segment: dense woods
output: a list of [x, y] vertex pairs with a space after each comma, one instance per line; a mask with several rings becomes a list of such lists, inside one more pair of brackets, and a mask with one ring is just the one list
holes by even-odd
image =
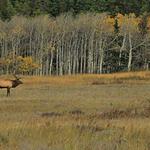
[[61, 13], [70, 12], [74, 14], [74, 15], [85, 12], [95, 12], [99, 13], [106, 12], [112, 15], [114, 15], [118, 13], [124, 14], [135, 13], [136, 15], [140, 15], [144, 13], [145, 12], [150, 12], [150, 0], [1, 0], [0, 3], [0, 16], [3, 20], [8, 19], [15, 15], [35, 16], [43, 14], [48, 14], [49, 16], [53, 16], [55, 17], [61, 14]]
[[85, 14], [81, 14], [75, 17], [70, 14], [61, 15], [55, 18], [51, 18], [47, 15], [43, 15], [31, 18], [16, 16], [9, 21], [0, 21], [0, 73], [3, 74], [15, 72], [24, 74], [37, 75], [62, 75], [67, 74], [100, 73], [108, 73], [121, 71], [142, 70], [148, 70], [150, 63], [150, 34], [149, 30], [150, 24], [150, 18], [145, 16], [137, 17], [133, 14], [125, 15], [118, 14], [115, 18], [105, 13], [89, 13]]
[[132, 1], [126, 0], [124, 1], [112, 0], [45, 0], [1, 0], [0, 3], [0, 74], [18, 73], [34, 75], [55, 75], [93, 73], [109, 73], [123, 71], [148, 70], [150, 66], [150, 19], [149, 15], [150, 7], [149, 8], [150, 2], [145, 0], [138, 1], [134, 0]]

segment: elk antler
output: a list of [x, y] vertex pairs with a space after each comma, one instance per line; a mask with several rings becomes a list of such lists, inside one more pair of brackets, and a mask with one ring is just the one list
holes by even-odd
[[17, 80], [21, 79], [21, 77], [17, 77], [14, 73], [13, 75]]

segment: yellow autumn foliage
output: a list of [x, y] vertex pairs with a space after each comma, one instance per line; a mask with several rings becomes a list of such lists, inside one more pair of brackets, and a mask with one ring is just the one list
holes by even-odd
[[123, 32], [131, 32], [129, 33], [134, 32], [138, 32], [139, 30], [139, 24], [141, 20], [138, 16], [137, 18], [134, 13], [130, 13], [132, 14], [126, 15], [119, 14], [117, 15], [118, 23], [119, 28], [120, 26], [120, 30], [121, 34]]
[[8, 58], [2, 59], [0, 61], [0, 67], [7, 68], [9, 68], [11, 71], [14, 66], [16, 70], [15, 71], [22, 73], [30, 72], [31, 71], [39, 67], [39, 65], [34, 62], [32, 58], [33, 57], [28, 57], [16, 56], [16, 55], [12, 57], [12, 54], [10, 54], [6, 57]]
[[34, 63], [32, 57], [25, 57], [23, 58], [22, 56], [18, 56], [17, 58], [18, 70], [20, 72], [28, 72], [33, 70], [34, 69], [38, 68], [40, 66], [38, 64]]
[[107, 16], [105, 20], [105, 24], [107, 28], [108, 33], [109, 32], [113, 32], [114, 31], [114, 27], [115, 19], [113, 17], [109, 16]]
[[114, 32], [114, 22], [115, 22], [114, 18], [108, 15], [104, 15], [106, 16], [103, 16], [97, 21], [96, 30], [99, 34], [99, 31], [101, 33], [105, 33], [109, 34]]
[[[128, 32], [132, 33], [137, 32], [139, 32], [139, 24], [141, 20], [141, 18], [139, 17], [135, 17], [137, 16], [133, 13], [127, 14], [129, 15], [125, 14], [127, 15], [123, 15], [119, 13], [118, 13], [116, 17], [113, 17], [109, 15], [104, 16], [103, 19], [100, 19], [97, 26], [97, 31], [103, 32], [110, 33], [114, 32], [114, 29], [115, 19], [117, 19], [119, 28], [120, 28], [120, 33]], [[149, 20], [149, 28], [150, 26], [150, 18]]]

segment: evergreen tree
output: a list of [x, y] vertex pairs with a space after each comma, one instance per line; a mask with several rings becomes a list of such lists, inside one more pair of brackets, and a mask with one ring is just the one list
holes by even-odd
[[118, 21], [117, 17], [115, 17], [114, 30], [114, 31], [117, 35], [119, 32], [119, 28]]
[[12, 18], [10, 17], [16, 14], [19, 15], [32, 16], [36, 16], [42, 14], [48, 14], [55, 17], [63, 13], [67, 12], [71, 12], [75, 15], [84, 12], [89, 12], [89, 11], [101, 13], [102, 12], [106, 12], [114, 16], [118, 13], [124, 14], [135, 13], [136, 15], [140, 15], [144, 13], [145, 12], [150, 12], [150, 0], [126, 0], [122, 1], [118, 0], [0, 0], [0, 16], [3, 20]]
[[15, 14], [15, 10], [14, 10], [13, 6], [9, 0], [2, 0], [0, 3], [0, 18], [3, 20], [10, 19], [12, 15], [13, 16]]
[[148, 29], [147, 26], [149, 14], [146, 12], [142, 15], [141, 20], [139, 24], [139, 27], [140, 31], [143, 36], [146, 34]]

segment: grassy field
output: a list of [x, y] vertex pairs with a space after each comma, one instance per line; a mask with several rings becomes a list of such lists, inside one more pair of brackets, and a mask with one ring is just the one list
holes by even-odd
[[23, 77], [24, 84], [11, 91], [11, 97], [6, 97], [6, 90], [0, 90], [0, 150], [150, 150], [150, 72], [136, 72], [134, 73], [125, 73], [106, 75], [84, 75], [55, 77]]

